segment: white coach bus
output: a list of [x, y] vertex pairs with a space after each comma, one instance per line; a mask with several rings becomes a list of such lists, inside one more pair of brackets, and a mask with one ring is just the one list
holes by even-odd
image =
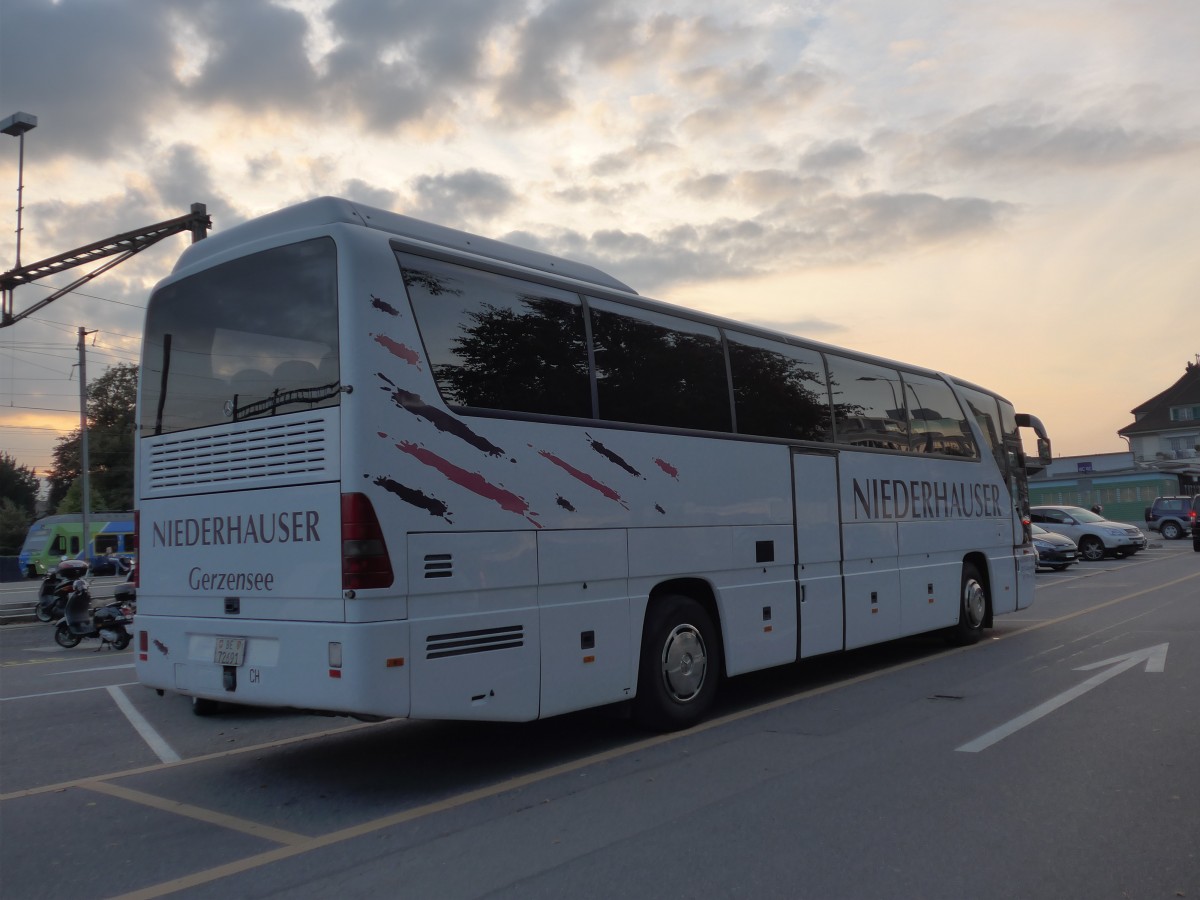
[[[959, 642], [975, 642], [993, 618], [1031, 603], [1036, 562], [1026, 521], [1026, 470], [1050, 458], [1044, 429], [994, 393], [923, 368], [876, 358], [649, 300], [594, 268], [334, 198], [321, 198], [250, 221], [191, 245], [149, 300], [141, 365], [137, 501], [141, 536], [136, 666], [143, 684], [192, 696], [198, 713], [222, 701], [372, 717], [527, 720], [629, 700], [639, 721], [660, 728], [683, 727], [705, 714], [721, 678], [923, 632], [942, 631]], [[1027, 464], [1017, 426], [1035, 428], [1040, 452]]]

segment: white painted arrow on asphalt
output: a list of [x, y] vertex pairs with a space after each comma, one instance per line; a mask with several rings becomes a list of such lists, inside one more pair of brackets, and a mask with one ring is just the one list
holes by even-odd
[[1158, 645], [1076, 668], [1076, 671], [1086, 671], [1110, 667], [1075, 687], [1062, 693], [1018, 717], [957, 748], [958, 752], [974, 753], [982, 751], [1026, 726], [1038, 720], [1114, 677], [1145, 662], [1145, 672], [1162, 673], [1164, 669], [1169, 643]]

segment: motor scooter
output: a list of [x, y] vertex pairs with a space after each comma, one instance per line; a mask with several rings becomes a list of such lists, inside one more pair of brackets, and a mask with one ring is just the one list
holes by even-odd
[[81, 560], [64, 560], [59, 565], [52, 567], [47, 571], [39, 591], [39, 597], [35, 609], [35, 615], [38, 620], [47, 623], [61, 619], [67, 601], [74, 589], [75, 582], [83, 578], [89, 569], [87, 563]]
[[55, 641], [64, 648], [74, 648], [84, 639], [98, 638], [101, 642], [98, 651], [109, 645], [112, 649], [121, 650], [130, 644], [133, 618], [133, 608], [117, 599], [95, 609], [90, 608], [91, 596], [85, 581], [77, 580], [65, 606], [63, 619], [58, 625], [55, 632]]

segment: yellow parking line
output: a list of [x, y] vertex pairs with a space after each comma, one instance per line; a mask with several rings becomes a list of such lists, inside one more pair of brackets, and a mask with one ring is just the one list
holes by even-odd
[[965, 651], [970, 648], [958, 647], [838, 682], [820, 686], [707, 721], [684, 731], [654, 736], [549, 768], [509, 779], [498, 783], [306, 840], [302, 843], [281, 847], [119, 896], [111, 900], [151, 900], [208, 883], [422, 818], [496, 796], [697, 734], [806, 699], [929, 662], [940, 657]]
[[140, 791], [101, 781], [86, 781], [79, 784], [80, 788], [112, 796], [145, 806], [194, 819], [285, 845], [297, 845], [312, 839], [308, 836], [276, 828], [189, 804], [160, 797]]
[[9, 668], [22, 666], [46, 664], [64, 661], [60, 656], [56, 658], [33, 658], [25, 660], [12, 660], [0, 662], [0, 668]]
[[350, 725], [258, 744], [244, 746], [188, 758], [176, 762], [160, 763], [129, 769], [100, 776], [93, 776], [0, 794], [0, 802], [48, 793], [58, 793], [67, 789], [101, 781], [109, 782], [126, 777], [161, 771], [170, 768], [185, 766], [281, 747], [334, 735], [344, 734], [369, 728], [376, 728], [385, 723], [356, 723]]

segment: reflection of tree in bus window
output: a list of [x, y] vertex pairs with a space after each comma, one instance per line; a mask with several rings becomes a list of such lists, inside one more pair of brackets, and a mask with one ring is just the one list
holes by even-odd
[[597, 300], [590, 303], [599, 411], [601, 419], [713, 431], [730, 431], [732, 427], [727, 374], [721, 340], [717, 328], [678, 318]]
[[400, 254], [403, 277], [433, 375], [444, 400], [453, 405], [588, 418], [592, 410], [582, 305], [577, 295], [528, 282], [434, 260]]
[[832, 439], [832, 422], [823, 360], [816, 351], [742, 335], [728, 333], [728, 344], [735, 402], [736, 424], [739, 433], [772, 436], [795, 440], [828, 441]]

